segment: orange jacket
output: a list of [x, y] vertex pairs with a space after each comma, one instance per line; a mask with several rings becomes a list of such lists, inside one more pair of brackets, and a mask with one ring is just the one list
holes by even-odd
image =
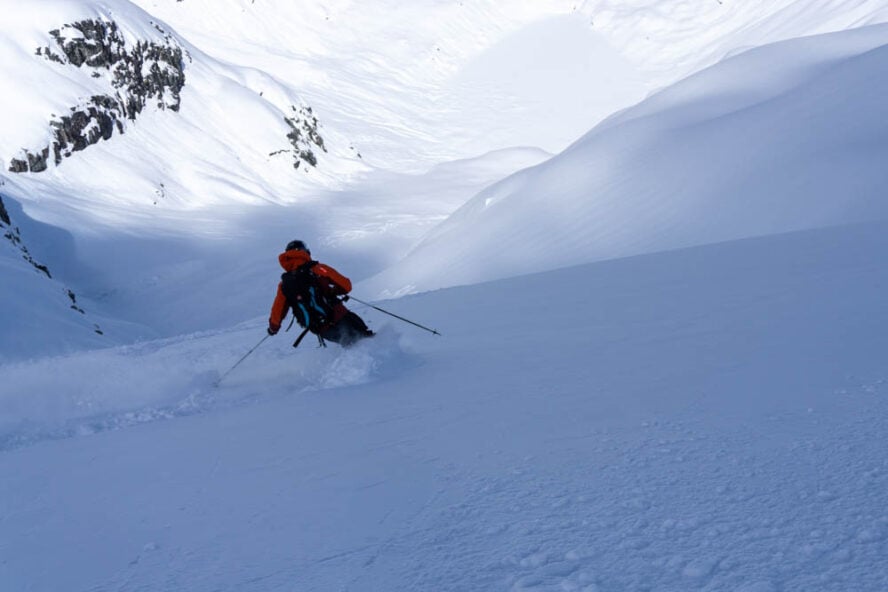
[[[319, 279], [320, 289], [327, 295], [335, 296], [347, 294], [352, 288], [351, 281], [334, 269], [318, 262], [311, 270]], [[279, 283], [269, 319], [269, 328], [278, 331], [290, 307]], [[289, 272], [311, 261], [311, 257], [307, 252], [298, 250], [290, 250], [279, 255], [279, 261], [282, 268]], [[334, 324], [338, 322], [348, 311], [341, 303], [334, 306]]]

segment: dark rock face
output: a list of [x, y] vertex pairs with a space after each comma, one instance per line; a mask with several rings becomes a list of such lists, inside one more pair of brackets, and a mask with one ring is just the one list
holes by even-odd
[[34, 153], [26, 151], [24, 160], [20, 159], [12, 159], [8, 171], [18, 173], [31, 171], [34, 172], [41, 172], [47, 169], [47, 160], [49, 153], [48, 147]]
[[0, 221], [7, 226], [11, 226], [11, 220], [3, 202], [1, 195], [0, 198]]
[[[118, 30], [116, 23], [112, 22], [107, 23], [95, 20], [85, 20], [50, 31], [50, 35], [64, 54], [64, 58], [54, 54], [50, 48], [43, 48], [48, 58], [61, 63], [69, 63], [77, 67], [85, 64], [93, 68], [110, 67], [116, 63], [125, 52], [125, 43]], [[65, 37], [62, 32], [75, 35], [71, 38]], [[78, 31], [80, 36], [73, 32]]]
[[317, 158], [313, 150], [314, 146], [326, 152], [324, 141], [318, 130], [319, 124], [310, 107], [302, 107], [298, 109], [292, 105], [294, 116], [284, 118], [290, 129], [287, 137], [290, 142], [294, 159], [294, 168], [298, 169], [303, 161], [315, 168], [317, 165]]
[[33, 150], [24, 149], [22, 158], [11, 159], [9, 172], [40, 172], [47, 169], [51, 153], [54, 165], [59, 165], [63, 159], [100, 141], [110, 139], [114, 132], [124, 133], [124, 119], [134, 120], [151, 101], [160, 109], [179, 110], [181, 101], [180, 93], [185, 83], [183, 51], [176, 41], [159, 27], [154, 25], [163, 36], [161, 41], [140, 41], [128, 49], [115, 21], [83, 20], [49, 32], [56, 46], [38, 48], [36, 54], [59, 64], [93, 69], [92, 77], [107, 78], [110, 84], [109, 94], [92, 96], [70, 109], [70, 114], [57, 117], [49, 122], [53, 139], [51, 145]]
[[118, 103], [109, 97], [105, 96], [94, 96], [91, 100], [92, 104], [75, 111], [69, 116], [65, 116], [50, 122], [55, 140], [52, 144], [55, 165], [59, 164], [63, 157], [70, 157], [74, 151], [82, 150], [100, 140], [107, 140], [111, 138], [115, 129], [120, 133], [124, 132], [123, 125], [121, 119], [122, 112]]

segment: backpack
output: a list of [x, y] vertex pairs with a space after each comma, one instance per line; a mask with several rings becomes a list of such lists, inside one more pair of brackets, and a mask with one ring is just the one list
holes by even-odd
[[322, 293], [319, 286], [318, 277], [310, 270], [318, 261], [310, 261], [296, 269], [282, 274], [281, 279], [281, 288], [287, 300], [288, 305], [292, 308], [295, 318], [300, 326], [315, 333], [321, 333], [332, 324], [334, 317], [332, 303], [329, 298]]

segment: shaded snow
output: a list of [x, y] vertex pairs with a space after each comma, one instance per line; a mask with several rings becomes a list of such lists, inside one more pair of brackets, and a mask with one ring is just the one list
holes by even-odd
[[[351, 351], [314, 349], [309, 341], [293, 352], [288, 335], [277, 335], [213, 390], [211, 368], [228, 368], [263, 334], [261, 320], [231, 331], [9, 367], [4, 371], [25, 389], [14, 406], [6, 396], [3, 418], [32, 418], [0, 456], [2, 517], [0, 581], [35, 590], [89, 590], [171, 587], [195, 590], [341, 589], [532, 590], [686, 589], [763, 590], [882, 590], [887, 586], [884, 434], [887, 393], [883, 353], [888, 345], [884, 307], [887, 228], [881, 223], [758, 239], [614, 261], [400, 299], [383, 305], [440, 329], [443, 338], [422, 333], [361, 310], [383, 333], [383, 344]], [[58, 418], [42, 410], [65, 398], [37, 385], [43, 369], [58, 368], [57, 385], [81, 397], [92, 392], [109, 422], [84, 421], [82, 411], [61, 406]], [[158, 415], [158, 400], [183, 400], [196, 392], [199, 410]], [[54, 429], [66, 418], [83, 428], [63, 435]], [[573, 286], [555, 301], [552, 285]]]

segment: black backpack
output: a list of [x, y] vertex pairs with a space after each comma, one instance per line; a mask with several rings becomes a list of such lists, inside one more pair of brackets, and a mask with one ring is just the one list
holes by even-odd
[[333, 321], [333, 302], [320, 291], [319, 277], [310, 270], [318, 262], [310, 261], [296, 269], [282, 274], [281, 279], [281, 287], [289, 305], [292, 309], [295, 317], [300, 326], [315, 333], [320, 333], [329, 327]]

